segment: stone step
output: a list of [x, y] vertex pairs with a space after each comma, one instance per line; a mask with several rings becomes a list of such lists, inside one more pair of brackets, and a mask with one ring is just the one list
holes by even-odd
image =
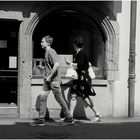
[[16, 107], [0, 107], [0, 117], [18, 117], [18, 108]]

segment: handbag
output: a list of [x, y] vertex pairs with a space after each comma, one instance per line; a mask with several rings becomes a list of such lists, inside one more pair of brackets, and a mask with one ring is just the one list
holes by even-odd
[[67, 78], [74, 79], [78, 79], [78, 75], [76, 71], [73, 67], [71, 67], [67, 69], [65, 76]]
[[92, 66], [89, 66], [88, 70], [90, 78], [93, 79], [95, 78], [95, 74], [93, 69]]

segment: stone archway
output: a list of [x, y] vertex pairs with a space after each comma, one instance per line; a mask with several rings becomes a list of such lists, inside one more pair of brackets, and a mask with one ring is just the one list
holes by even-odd
[[37, 25], [40, 21], [42, 19], [46, 16], [55, 11], [55, 12], [61, 10], [73, 10], [78, 11], [87, 15], [93, 20], [96, 22], [101, 29], [104, 35], [105, 40], [105, 45], [106, 49], [105, 53], [106, 57], [106, 65], [105, 70], [107, 73], [107, 80], [110, 81], [114, 81], [116, 78], [116, 73], [118, 70], [118, 57], [119, 39], [118, 37], [119, 33], [118, 22], [112, 22], [98, 9], [94, 6], [89, 5], [75, 4], [72, 3], [71, 5], [67, 4], [54, 5], [53, 7], [49, 8], [44, 7], [42, 6], [38, 8], [38, 12], [34, 15], [29, 23], [25, 33], [28, 36], [30, 36], [30, 41], [28, 42], [33, 42], [31, 41], [33, 34], [33, 33]]
[[[110, 81], [115, 81], [116, 79], [116, 74], [118, 70], [118, 53], [119, 43], [119, 39], [118, 34], [119, 36], [119, 30], [117, 21], [111, 23], [111, 22], [100, 10], [93, 6], [89, 5], [76, 4], [72, 3], [73, 4], [59, 4], [51, 6], [36, 5], [38, 6], [36, 7], [34, 7], [36, 11], [31, 17], [26, 24], [25, 29], [24, 35], [25, 35], [24, 41], [22, 40], [21, 40], [25, 46], [29, 48], [29, 50], [30, 50], [28, 55], [30, 55], [28, 62], [29, 63], [25, 63], [24, 60], [21, 63], [27, 64], [29, 71], [29, 72], [22, 70], [22, 71], [27, 79], [26, 85], [23, 86], [29, 85], [27, 86], [29, 90], [26, 94], [29, 99], [27, 100], [30, 100], [31, 96], [28, 93], [31, 92], [31, 85], [32, 65], [32, 39], [34, 31], [37, 25], [40, 21], [42, 19], [46, 16], [50, 14], [52, 12], [62, 10], [73, 10], [78, 11], [87, 15], [98, 24], [104, 34], [105, 40], [106, 66], [105, 68], [107, 73], [107, 80]], [[31, 101], [27, 101], [26, 113], [30, 116], [31, 106]], [[24, 90], [26, 87], [25, 87], [21, 89], [21, 94], [26, 92], [22, 90]], [[22, 113], [22, 110], [25, 110], [25, 108], [21, 105], [22, 109], [21, 110]]]

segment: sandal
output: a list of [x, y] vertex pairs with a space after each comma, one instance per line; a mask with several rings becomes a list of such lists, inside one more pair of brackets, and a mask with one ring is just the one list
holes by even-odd
[[102, 115], [100, 114], [96, 115], [95, 116], [95, 117], [92, 121], [98, 122], [101, 121]]

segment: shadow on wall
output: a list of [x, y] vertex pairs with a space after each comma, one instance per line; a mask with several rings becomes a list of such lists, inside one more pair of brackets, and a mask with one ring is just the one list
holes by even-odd
[[122, 1], [120, 0], [118, 1], [102, 1], [98, 2], [100, 1], [91, 2], [93, 5], [102, 11], [102, 14], [103, 12], [106, 16], [107, 17], [111, 20], [116, 21], [117, 19], [117, 14], [122, 12]]
[[68, 2], [62, 1], [57, 1], [53, 2], [49, 1], [41, 1], [43, 2], [39, 1], [40, 2], [34, 1], [12, 1], [6, 2], [2, 1], [0, 5], [0, 9], [3, 9], [3, 11], [9, 11], [10, 8], [10, 11], [20, 11], [22, 12], [22, 16], [25, 18], [29, 18], [31, 15], [31, 13], [37, 13], [40, 8], [42, 9], [42, 6], [47, 7], [58, 5], [69, 4], [67, 5], [73, 4], [77, 4], [90, 5], [90, 6], [94, 5], [99, 8], [97, 9], [102, 9], [103, 13], [104, 13], [112, 20], [116, 20], [110, 13], [111, 10], [115, 16], [116, 18], [117, 13], [121, 13], [122, 7], [122, 2], [121, 0], [117, 1], [113, 1], [114, 0], [110, 1], [82, 1], [76, 2], [78, 1], [73, 2], [69, 1], [70, 2], [66, 1]]
[[[77, 97], [77, 102], [74, 112], [73, 116], [75, 119], [78, 118], [88, 119], [88, 116], [86, 116], [85, 109], [87, 106], [83, 100], [79, 97]], [[68, 106], [69, 108], [70, 106], [70, 98], [71, 100], [70, 94], [71, 90], [70, 89], [70, 83], [67, 83], [67, 85], [68, 86], [62, 85], [62, 93], [63, 97], [66, 102]], [[63, 111], [61, 109], [60, 116], [63, 117], [64, 117]]]

